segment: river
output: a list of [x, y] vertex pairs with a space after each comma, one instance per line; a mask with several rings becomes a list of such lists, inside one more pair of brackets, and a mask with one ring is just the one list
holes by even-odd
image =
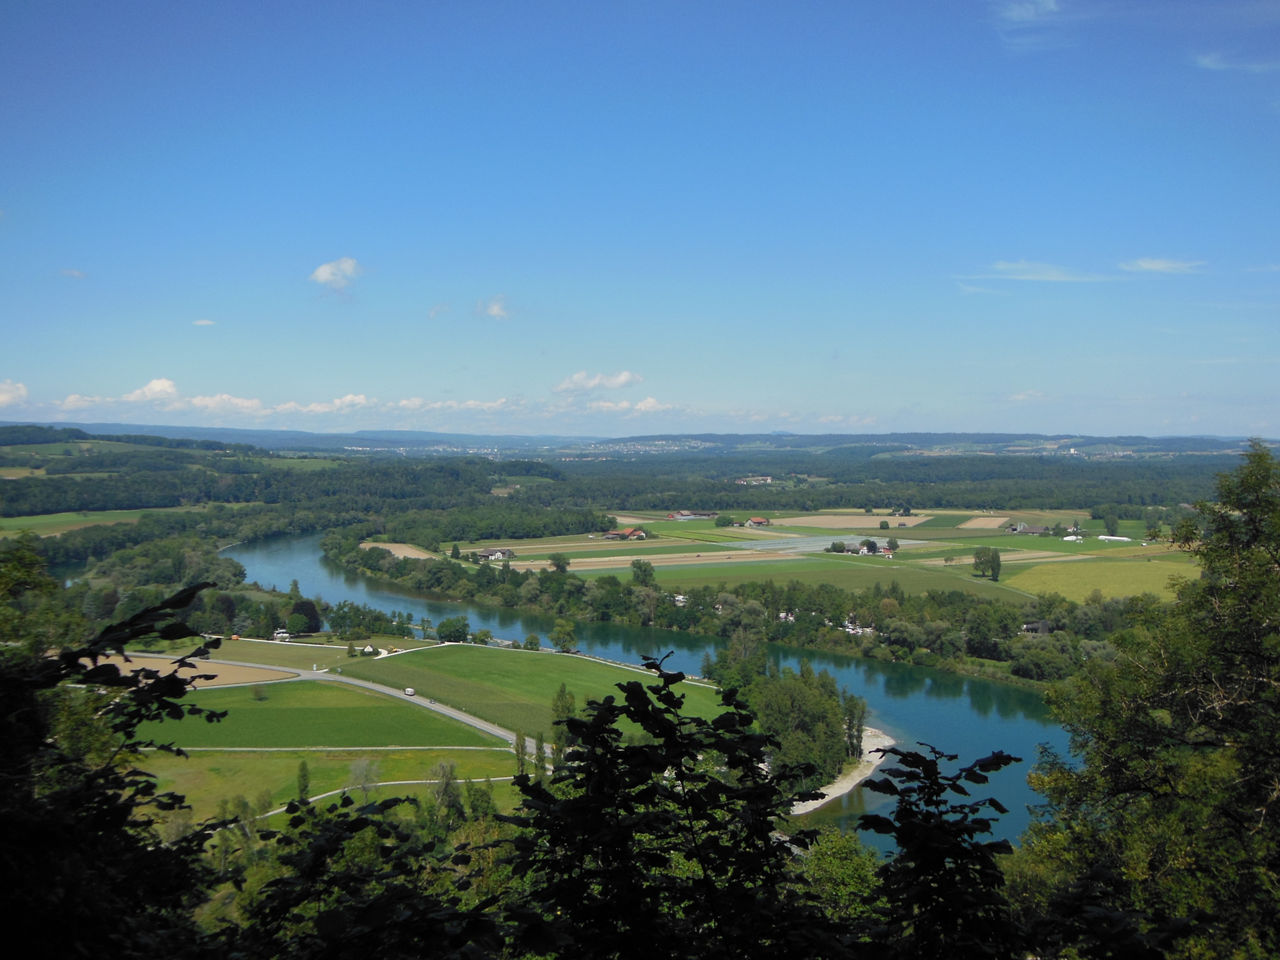
[[[905, 664], [881, 662], [770, 645], [776, 663], [797, 668], [804, 657], [818, 669], [827, 669], [842, 687], [868, 700], [870, 725], [885, 730], [904, 748], [927, 742], [967, 762], [999, 749], [1024, 760], [992, 776], [989, 790], [973, 787], [974, 797], [994, 796], [1010, 810], [997, 823], [996, 836], [1015, 840], [1031, 821], [1028, 807], [1041, 801], [1025, 782], [1040, 743], [1066, 754], [1067, 734], [1053, 721], [1038, 692]], [[234, 545], [223, 552], [244, 564], [249, 581], [285, 590], [295, 578], [304, 595], [334, 603], [347, 600], [389, 611], [397, 610], [438, 622], [450, 616], [466, 615], [473, 630], [488, 628], [498, 638], [522, 641], [531, 632], [545, 638], [554, 624], [551, 617], [435, 600], [366, 579], [324, 559], [317, 534]], [[638, 663], [642, 655], [662, 656], [668, 653], [667, 668], [699, 674], [703, 653], [716, 648], [715, 638], [607, 623], [587, 623], [577, 628], [578, 645], [586, 653], [621, 662]], [[813, 825], [829, 823], [851, 830], [858, 814], [887, 805], [887, 797], [857, 788], [848, 795], [833, 800], [806, 819]]]

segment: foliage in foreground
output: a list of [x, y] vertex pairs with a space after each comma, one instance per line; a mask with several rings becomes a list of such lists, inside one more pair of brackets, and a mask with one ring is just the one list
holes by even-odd
[[[1274, 919], [1280, 907], [1280, 716], [1280, 464], [1256, 446], [1239, 471], [1222, 479], [1218, 503], [1200, 506], [1201, 525], [1178, 531], [1205, 573], [1179, 587], [1179, 604], [1123, 639], [1117, 660], [1097, 663], [1058, 701], [1082, 763], [1045, 762], [1039, 781], [1050, 803], [1009, 871], [996, 866], [1002, 847], [985, 839], [996, 804], [967, 792], [1013, 758], [997, 753], [947, 773], [951, 756], [893, 750], [896, 763], [874, 787], [897, 798], [893, 814], [866, 818], [863, 826], [894, 835], [899, 852], [878, 869], [877, 884], [835, 896], [818, 878], [835, 872], [794, 868], [810, 837], [789, 831], [786, 815], [797, 771], [763, 765], [771, 744], [731, 695], [713, 722], [683, 716], [671, 673], [648, 685], [633, 681], [567, 724], [576, 741], [551, 784], [525, 777], [513, 836], [494, 845], [442, 847], [393, 816], [395, 804], [340, 805], [327, 813], [296, 803], [286, 830], [263, 834], [283, 869], [253, 892], [235, 924], [202, 931], [192, 912], [224, 880], [200, 851], [219, 825], [208, 823], [180, 841], [162, 841], [151, 814], [180, 800], [155, 795], [154, 779], [132, 767], [139, 722], [199, 712], [179, 702], [190, 680], [144, 671], [125, 674], [101, 659], [144, 633], [187, 635], [171, 618], [192, 601], [188, 590], [83, 643], [66, 642], [41, 598], [58, 590], [22, 542], [0, 555], [0, 692], [3, 696], [0, 766], [0, 866], [17, 937], [57, 955], [299, 957], [988, 957], [1271, 957], [1280, 954]], [[646, 731], [645, 742], [625, 742], [617, 727], [624, 718]]]

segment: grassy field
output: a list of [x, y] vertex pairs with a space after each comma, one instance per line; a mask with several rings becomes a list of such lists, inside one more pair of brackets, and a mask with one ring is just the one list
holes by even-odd
[[981, 596], [1026, 599], [1020, 589], [1001, 582], [995, 583], [971, 576], [970, 551], [965, 554], [965, 561], [956, 563], [952, 568], [924, 566], [879, 558], [843, 557], [809, 557], [792, 561], [759, 562], [733, 566], [709, 564], [679, 567], [662, 567], [657, 569], [657, 580], [665, 590], [674, 591], [697, 586], [734, 585], [747, 582], [772, 580], [778, 583], [797, 581], [808, 584], [829, 583], [846, 590], [863, 590], [872, 588], [877, 582], [886, 587], [895, 580], [908, 594], [935, 590], [961, 590]]
[[[776, 522], [768, 528], [715, 527], [713, 520], [645, 520], [644, 527], [657, 536], [645, 542], [608, 542], [581, 536], [502, 543], [515, 549], [519, 560], [538, 561], [557, 551], [570, 556], [570, 570], [589, 580], [610, 574], [627, 580], [631, 559], [650, 558], [663, 589], [677, 591], [697, 586], [729, 586], [752, 581], [828, 583], [855, 591], [896, 580], [906, 592], [960, 589], [977, 595], [1018, 599], [1046, 591], [1082, 598], [1098, 588], [1108, 598], [1146, 591], [1168, 596], [1166, 568], [1187, 561], [1173, 558], [1162, 544], [1144, 545], [1145, 523], [1134, 520], [1120, 522], [1118, 533], [1133, 542], [1101, 541], [1106, 526], [1082, 510], [921, 511], [907, 528], [883, 511], [868, 515], [859, 510], [835, 510], [801, 514], [779, 511], [732, 511], [736, 519], [762, 514]], [[781, 548], [799, 534], [855, 543], [866, 537], [898, 539], [902, 544], [892, 560], [812, 553], [793, 559], [748, 560], [734, 550], [735, 542], [776, 543]], [[1012, 535], [999, 527], [962, 525], [973, 519], [1069, 527], [1078, 522], [1087, 540], [1073, 543], [1054, 536]], [[981, 545], [1000, 549], [1005, 566], [999, 583], [972, 576], [971, 552]], [[664, 557], [693, 553], [703, 554], [700, 562], [664, 564]], [[574, 569], [572, 561], [616, 557], [616, 563]], [[1046, 562], [1046, 554], [1079, 559], [1082, 563]], [[1112, 578], [1097, 560], [1115, 561]], [[476, 543], [468, 550], [496, 544]], [[879, 529], [881, 520], [890, 523], [889, 529]]]
[[28, 530], [41, 536], [52, 536], [73, 530], [96, 525], [120, 523], [135, 523], [146, 513], [198, 510], [202, 507], [173, 507], [129, 510], [118, 510], [37, 515], [33, 516], [0, 518], [0, 537], [11, 536]]
[[[348, 657], [346, 643], [335, 640], [330, 644], [319, 645], [309, 641], [287, 643], [257, 642], [250, 640], [234, 640], [227, 638], [211, 653], [214, 658], [262, 665], [303, 669], [331, 669], [335, 667], [345, 667], [358, 659]], [[402, 649], [426, 646], [421, 640], [399, 637], [377, 636], [368, 641], [380, 649], [395, 647]], [[171, 651], [185, 652], [193, 647], [194, 641], [173, 644]], [[331, 635], [320, 635], [317, 640]]]
[[[587, 701], [615, 693], [614, 685], [623, 680], [652, 678], [652, 674], [575, 657], [465, 645], [451, 645], [372, 661], [354, 661], [343, 673], [398, 688], [414, 687], [420, 696], [432, 698], [512, 730], [523, 731], [532, 738], [540, 730], [549, 737], [553, 730], [551, 702], [562, 682], [574, 695], [579, 708]], [[690, 711], [705, 717], [719, 713], [719, 697], [712, 688], [689, 684], [685, 687]]]
[[[270, 793], [273, 804], [282, 805], [296, 796], [297, 771], [302, 760], [307, 762], [313, 796], [344, 788], [359, 796], [360, 777], [357, 765], [367, 760], [374, 780], [391, 782], [431, 779], [433, 769], [440, 763], [453, 764], [460, 779], [508, 778], [514, 774], [515, 758], [509, 749], [453, 750], [438, 748], [373, 751], [347, 750], [285, 750], [266, 752], [196, 751], [186, 759], [159, 752], [148, 755], [141, 765], [157, 776], [161, 790], [173, 790], [186, 796], [197, 820], [216, 815], [219, 801], [241, 795], [255, 801], [264, 790]], [[417, 795], [423, 788], [405, 785], [391, 785], [374, 791], [379, 796]], [[510, 809], [513, 805], [509, 790], [494, 789], [501, 809]]]
[[1157, 554], [1145, 557], [1089, 558], [1076, 561], [1043, 563], [1017, 567], [1005, 564], [1000, 581], [1021, 590], [1039, 594], [1058, 593], [1071, 600], [1082, 601], [1095, 590], [1108, 597], [1130, 596], [1145, 593], [1152, 593], [1167, 599], [1174, 595], [1168, 583], [1172, 576], [1194, 577], [1197, 570], [1192, 559], [1184, 554], [1163, 550]]
[[228, 711], [228, 716], [217, 724], [188, 719], [179, 724], [165, 723], [148, 726], [142, 733], [158, 740], [175, 740], [181, 747], [275, 747], [503, 746], [503, 741], [427, 709], [341, 683], [306, 681], [289, 681], [197, 691], [190, 700], [209, 709]]

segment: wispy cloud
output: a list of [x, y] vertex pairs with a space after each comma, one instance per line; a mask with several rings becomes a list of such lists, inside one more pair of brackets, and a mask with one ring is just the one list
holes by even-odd
[[1157, 258], [1139, 258], [1134, 260], [1118, 264], [1120, 269], [1130, 272], [1142, 272], [1168, 274], [1188, 274], [1198, 272], [1198, 268], [1205, 265], [1205, 261], [1188, 261]]
[[594, 412], [617, 413], [623, 413], [632, 416], [661, 412], [672, 409], [673, 405], [660, 402], [656, 398], [649, 396], [642, 400], [634, 403], [626, 400], [616, 401], [610, 401], [602, 400], [589, 402], [586, 407]]
[[363, 394], [348, 394], [343, 397], [321, 402], [315, 402], [304, 404], [292, 401], [275, 406], [273, 412], [285, 413], [318, 414], [341, 412], [367, 407], [376, 404]]
[[626, 400], [617, 401], [599, 400], [597, 401], [592, 401], [587, 404], [588, 409], [598, 412], [624, 412], [630, 410], [632, 406], [631, 402]]
[[25, 401], [28, 395], [27, 387], [22, 383], [8, 379], [0, 381], [0, 407], [16, 404]]
[[62, 276], [74, 279], [83, 279], [87, 276], [83, 271], [72, 268], [64, 268], [59, 271]]
[[1008, 291], [998, 290], [965, 283], [957, 281], [957, 286], [961, 294], [970, 295], [1007, 295]]
[[1247, 268], [1247, 272], [1280, 272], [1280, 263], [1276, 264], [1269, 264]]
[[1078, 19], [1079, 14], [1072, 18], [1065, 17], [1058, 0], [990, 0], [989, 7], [994, 26], [1006, 48], [1018, 52], [1031, 52], [1060, 48], [1071, 42], [1069, 36], [1063, 32], [1062, 27], [1068, 19]]
[[584, 370], [575, 373], [568, 377], [554, 388], [554, 392], [573, 392], [600, 389], [615, 389], [642, 382], [643, 377], [633, 372], [624, 370], [614, 374], [607, 374], [601, 373], [589, 374]]
[[1224, 71], [1254, 74], [1265, 74], [1280, 70], [1280, 60], [1260, 61], [1232, 60], [1217, 52], [1211, 52], [1194, 56], [1193, 61], [1196, 66], [1203, 69], [1220, 72]]
[[311, 281], [337, 291], [345, 289], [360, 273], [362, 269], [358, 261], [350, 257], [342, 257], [336, 260], [322, 264], [315, 269], [310, 276]]
[[995, 16], [1000, 20], [1012, 23], [1028, 23], [1042, 21], [1057, 14], [1059, 10], [1058, 0], [999, 0], [992, 5]]
[[191, 397], [190, 402], [192, 406], [209, 413], [218, 414], [226, 413], [254, 415], [263, 415], [267, 412], [260, 399], [239, 397], [225, 393], [215, 395]]
[[71, 393], [58, 405], [64, 410], [71, 411], [113, 402], [110, 398], [87, 396], [76, 393]]
[[391, 406], [402, 410], [419, 411], [479, 411], [490, 412], [506, 409], [514, 404], [506, 397], [492, 400], [429, 400], [419, 397], [413, 397], [394, 402]]
[[505, 295], [498, 295], [486, 301], [482, 300], [477, 302], [475, 314], [491, 319], [500, 320], [506, 320], [510, 318], [506, 305]]
[[1084, 273], [1053, 264], [1024, 260], [1016, 261], [997, 261], [989, 268], [992, 272], [956, 278], [962, 280], [1011, 280], [1060, 283], [1100, 282], [1107, 278], [1103, 276]]
[[1008, 402], [1020, 404], [1042, 400], [1045, 396], [1041, 391], [1032, 389], [1009, 395]]
[[176, 400], [179, 396], [176, 384], [168, 378], [157, 378], [150, 381], [145, 385], [121, 397], [122, 402], [137, 403]]
[[216, 321], [202, 318], [192, 321], [192, 325], [199, 326], [211, 326], [216, 325]]
[[672, 404], [665, 404], [660, 402], [653, 397], [649, 396], [635, 404], [633, 408], [636, 413], [651, 413], [664, 411], [672, 408]]

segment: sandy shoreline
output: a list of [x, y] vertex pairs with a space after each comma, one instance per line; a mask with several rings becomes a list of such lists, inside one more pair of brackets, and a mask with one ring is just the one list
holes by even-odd
[[790, 812], [794, 816], [811, 812], [840, 796], [847, 793], [864, 780], [871, 776], [880, 764], [884, 762], [884, 755], [873, 753], [874, 750], [894, 746], [895, 740], [877, 728], [865, 727], [863, 738], [863, 759], [853, 768], [842, 775], [838, 780], [819, 789], [825, 795], [823, 799], [795, 804]]

